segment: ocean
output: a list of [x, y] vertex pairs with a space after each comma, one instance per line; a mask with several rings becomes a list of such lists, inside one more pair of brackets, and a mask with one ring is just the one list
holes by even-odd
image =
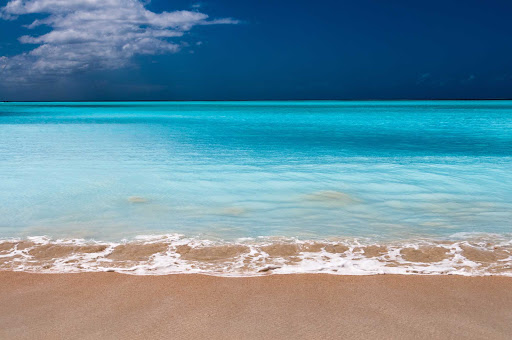
[[136, 274], [198, 273], [232, 276], [266, 275], [273, 273], [379, 274], [384, 273], [413, 274], [512, 275], [512, 101], [250, 101], [234, 102], [0, 102], [0, 269], [51, 272], [114, 271]]

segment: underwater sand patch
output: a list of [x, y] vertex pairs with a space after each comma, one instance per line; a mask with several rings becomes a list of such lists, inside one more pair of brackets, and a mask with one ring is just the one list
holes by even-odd
[[14, 262], [18, 259], [22, 259], [22, 256], [18, 254], [19, 255], [15, 255], [4, 257], [0, 257], [0, 268], [6, 269], [7, 268], [11, 268], [14, 266]]
[[241, 255], [250, 251], [249, 247], [240, 245], [227, 245], [206, 247], [194, 248], [189, 247], [191, 246], [184, 245], [176, 248], [176, 252], [181, 255], [182, 258], [186, 260], [198, 261], [202, 261], [206, 262], [224, 260], [229, 259], [233, 259]]
[[302, 261], [303, 260], [299, 257], [295, 256], [291, 256], [291, 257], [286, 258], [285, 264], [288, 265], [294, 265]]
[[18, 250], [22, 250], [35, 246], [35, 243], [30, 241], [22, 241], [17, 243], [16, 247]]
[[463, 245], [461, 247], [463, 250], [462, 255], [471, 261], [476, 262], [489, 263], [494, 262], [508, 258], [511, 255], [503, 249], [498, 248], [493, 251], [483, 250], [475, 247]]
[[36, 244], [35, 243], [28, 241], [21, 241], [17, 242], [11, 241], [6, 241], [8, 242], [4, 242], [0, 243], [0, 255], [8, 253], [14, 249], [16, 247], [17, 250], [23, 250], [27, 248], [32, 247]]
[[343, 253], [349, 250], [349, 247], [345, 245], [341, 244], [330, 244], [325, 246], [325, 249], [327, 252], [336, 254], [339, 253]]
[[444, 260], [448, 258], [448, 249], [441, 247], [432, 247], [420, 247], [419, 249], [409, 248], [405, 248], [400, 251], [400, 253], [405, 260], [411, 262], [425, 262], [423, 263], [439, 262]]
[[125, 244], [116, 246], [112, 252], [106, 257], [118, 261], [143, 261], [154, 255], [168, 250], [168, 244], [164, 243], [138, 244], [136, 243], [129, 244]]
[[300, 253], [300, 249], [299, 245], [295, 244], [277, 243], [261, 247], [261, 250], [268, 254], [269, 256], [274, 257], [286, 257], [295, 256], [299, 254]]
[[314, 242], [316, 243], [309, 243], [301, 244], [300, 246], [300, 250], [304, 252], [318, 252], [322, 251], [325, 247], [326, 245], [322, 243], [318, 243]]
[[309, 252], [316, 253], [320, 252], [324, 250], [330, 253], [345, 253], [350, 248], [342, 244], [327, 244], [315, 242], [311, 243], [298, 244], [284, 243], [279, 243], [263, 246], [260, 249], [272, 257], [293, 257], [305, 252]]
[[95, 253], [103, 251], [108, 247], [105, 245], [87, 245], [81, 246], [63, 245], [47, 244], [45, 245], [38, 246], [28, 252], [28, 254], [32, 256], [38, 260], [48, 260], [66, 257], [78, 253]]
[[323, 202], [323, 203], [340, 205], [344, 205], [357, 203], [360, 201], [354, 198], [350, 195], [346, 193], [338, 191], [330, 190], [321, 191], [315, 192], [311, 194], [305, 195], [305, 199], [309, 201]]
[[240, 207], [230, 207], [226, 208], [223, 208], [223, 209], [219, 211], [221, 212], [218, 214], [228, 216], [233, 216], [235, 217], [243, 215], [247, 213], [247, 209]]
[[388, 253], [388, 249], [386, 246], [370, 245], [371, 246], [362, 247], [362, 249], [364, 256], [369, 258], [382, 256]]
[[128, 202], [133, 203], [144, 203], [148, 201], [143, 197], [139, 196], [131, 196], [129, 197], [128, 198]]
[[0, 243], [0, 255], [7, 253], [8, 253], [12, 250], [13, 250], [16, 243], [12, 242], [2, 242], [4, 243]]

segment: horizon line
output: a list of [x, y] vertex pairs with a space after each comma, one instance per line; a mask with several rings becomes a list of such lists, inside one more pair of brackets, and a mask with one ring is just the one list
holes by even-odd
[[39, 102], [44, 103], [84, 102], [262, 102], [266, 101], [269, 102], [306, 101], [310, 102], [315, 101], [331, 101], [348, 102], [365, 101], [369, 102], [374, 101], [508, 101], [512, 100], [512, 96], [511, 98], [449, 98], [411, 99], [397, 98], [399, 99], [195, 99], [191, 100], [177, 99], [155, 99], [143, 100], [145, 99], [127, 100], [106, 99], [100, 100], [0, 100], [0, 103], [35, 103]]

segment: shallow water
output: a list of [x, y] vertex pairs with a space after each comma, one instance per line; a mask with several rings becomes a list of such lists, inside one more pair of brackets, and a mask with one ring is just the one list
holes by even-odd
[[[444, 241], [459, 244], [461, 239], [482, 250], [506, 246], [512, 238], [512, 101], [440, 101], [298, 102], [173, 102], [73, 103], [0, 103], [0, 239], [47, 236], [44, 242], [98, 242], [118, 245], [139, 235], [171, 235], [164, 252], [177, 241], [201, 244], [238, 244], [245, 241], [257, 248], [274, 237], [286, 242], [340, 242], [344, 244], [383, 245], [388, 248]], [[495, 260], [508, 268], [510, 259], [498, 256]], [[256, 272], [267, 267], [261, 265], [250, 269]]]

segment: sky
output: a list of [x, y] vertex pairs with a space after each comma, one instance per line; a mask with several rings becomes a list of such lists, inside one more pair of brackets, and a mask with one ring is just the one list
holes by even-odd
[[93, 100], [281, 100], [306, 99], [445, 99], [512, 98], [512, 1], [475, 0], [455, 1], [398, 1], [224, 0], [209, 1], [123, 0], [0, 0], [0, 100], [60, 101]]

